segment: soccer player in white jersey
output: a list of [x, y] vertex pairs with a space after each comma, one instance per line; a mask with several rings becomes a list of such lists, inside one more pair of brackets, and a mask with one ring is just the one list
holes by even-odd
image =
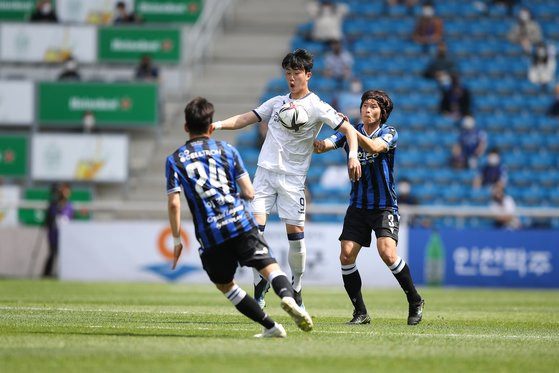
[[[309, 90], [309, 81], [312, 75], [313, 55], [304, 49], [298, 49], [284, 56], [282, 64], [289, 90], [288, 94], [274, 97], [265, 102], [254, 110], [213, 123], [214, 129], [224, 129], [231, 130], [243, 128], [252, 123], [268, 122], [268, 130], [258, 158], [258, 166], [254, 179], [255, 197], [252, 203], [252, 209], [260, 230], [264, 233], [267, 217], [273, 206], [277, 205], [278, 214], [281, 220], [285, 222], [289, 245], [288, 261], [291, 269], [293, 286], [297, 303], [302, 306], [301, 290], [303, 273], [305, 269], [306, 251], [304, 240], [304, 229], [306, 205], [305, 196], [305, 182], [313, 151], [313, 142], [324, 123], [336, 130], [346, 135], [350, 151], [348, 159], [348, 172], [351, 180], [358, 180], [361, 175], [361, 168], [357, 156], [357, 135], [352, 125], [330, 106]], [[278, 120], [278, 112], [284, 103], [293, 102], [305, 108], [309, 119], [305, 124], [288, 129]], [[255, 297], [263, 308], [264, 304], [263, 298], [267, 289], [266, 282], [255, 275]]]

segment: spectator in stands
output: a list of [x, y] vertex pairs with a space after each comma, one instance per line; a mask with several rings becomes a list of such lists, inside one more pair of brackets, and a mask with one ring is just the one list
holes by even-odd
[[71, 56], [65, 60], [63, 68], [61, 72], [58, 76], [58, 81], [81, 81], [81, 76], [78, 70], [78, 65], [76, 60]]
[[526, 53], [530, 53], [534, 44], [542, 41], [542, 33], [540, 25], [534, 20], [532, 18], [531, 12], [526, 8], [521, 8], [518, 13], [517, 23], [513, 25], [508, 34], [508, 39], [512, 42], [521, 45], [523, 49]]
[[330, 44], [330, 50], [325, 55], [325, 66], [324, 75], [335, 79], [338, 83], [338, 88], [342, 88], [345, 82], [351, 78], [353, 65], [354, 62], [353, 57], [350, 52], [343, 48], [341, 41], [332, 41]]
[[528, 77], [531, 82], [535, 84], [540, 84], [544, 88], [555, 79], [556, 65], [556, 51], [554, 45], [548, 45], [543, 41], [536, 44], [532, 56], [531, 62], [528, 71]]
[[479, 159], [485, 152], [487, 141], [487, 136], [485, 131], [476, 128], [476, 123], [474, 117], [469, 114], [462, 119], [462, 127], [459, 136], [459, 140], [458, 144], [462, 155], [467, 161], [467, 165], [471, 170], [477, 168]]
[[342, 27], [343, 21], [348, 11], [347, 5], [343, 3], [336, 3], [330, 0], [321, 0], [312, 2], [308, 6], [308, 10], [312, 18], [313, 26], [311, 32], [311, 39], [314, 41], [328, 42], [335, 41], [343, 41], [343, 31]]
[[56, 183], [51, 186], [51, 192], [49, 204], [46, 213], [45, 224], [47, 229], [48, 243], [48, 254], [43, 273], [43, 276], [48, 277], [52, 277], [54, 274], [54, 263], [58, 254], [59, 244], [59, 231], [60, 225], [65, 223], [72, 219], [74, 212], [72, 204], [69, 200], [71, 192], [70, 184], [65, 183]]
[[506, 185], [507, 177], [506, 167], [501, 162], [500, 152], [498, 148], [492, 148], [488, 153], [487, 159], [487, 163], [480, 169], [480, 173], [476, 176], [472, 185], [476, 188], [483, 186], [490, 186], [494, 185], [498, 183]]
[[399, 4], [402, 4], [406, 6], [408, 15], [413, 15], [414, 6], [418, 3], [418, 0], [386, 0], [386, 5], [388, 6], [386, 9], [388, 14], [389, 12], [390, 14], [390, 8]]
[[418, 201], [416, 197], [412, 194], [411, 189], [411, 184], [409, 180], [405, 178], [401, 178], [398, 184], [397, 189], [398, 195], [398, 205], [417, 205]]
[[361, 81], [357, 77], [353, 77], [350, 82], [349, 90], [345, 90], [340, 93], [336, 100], [335, 108], [340, 112], [347, 116], [351, 123], [357, 123], [360, 119], [360, 112], [361, 98], [363, 90]]
[[[415, 195], [413, 195], [412, 190], [411, 184], [409, 180], [405, 178], [401, 178], [397, 186], [398, 206], [414, 206], [419, 204], [419, 202]], [[412, 215], [408, 219], [408, 223], [411, 227], [417, 225], [417, 221], [416, 216]]]
[[554, 98], [552, 103], [548, 109], [547, 114], [549, 116], [555, 117], [559, 117], [559, 83], [555, 85], [554, 92]]
[[57, 16], [52, 4], [51, 0], [39, 0], [36, 5], [35, 11], [31, 14], [30, 19], [31, 22], [49, 22], [54, 23], [58, 22]]
[[450, 167], [455, 170], [462, 170], [468, 168], [467, 159], [463, 153], [460, 145], [456, 143], [452, 146], [451, 150], [451, 154], [449, 162]]
[[428, 2], [423, 4], [422, 9], [422, 14], [417, 18], [412, 37], [413, 40], [424, 47], [424, 51], [428, 52], [431, 45], [435, 45], [441, 42], [443, 38], [443, 20], [439, 17], [435, 15], [435, 9], [432, 3]]
[[516, 205], [513, 198], [505, 193], [504, 184], [498, 183], [492, 187], [490, 209], [494, 214], [494, 224], [496, 228], [515, 229], [520, 228], [520, 223], [516, 215]]
[[148, 55], [143, 55], [140, 60], [139, 64], [136, 68], [135, 75], [136, 79], [141, 80], [157, 80], [159, 76], [159, 69], [153, 65], [151, 57]]
[[437, 52], [435, 56], [431, 60], [424, 71], [423, 76], [428, 79], [432, 79], [438, 82], [442, 86], [448, 85], [451, 79], [451, 75], [458, 73], [457, 66], [454, 60], [448, 56], [447, 46], [445, 42], [440, 42], [437, 46]]
[[82, 118], [83, 128], [84, 133], [92, 133], [94, 129], [96, 120], [94, 112], [90, 110], [86, 110], [84, 113]]
[[452, 74], [450, 78], [450, 86], [446, 87], [442, 86], [442, 95], [440, 105], [440, 113], [444, 115], [450, 116], [456, 119], [460, 119], [471, 113], [471, 97], [469, 89], [464, 85], [462, 83], [458, 74]]
[[518, 1], [516, 0], [479, 0], [474, 2], [474, 6], [479, 9], [483, 13], [488, 14], [491, 6], [503, 6], [507, 8], [507, 12], [509, 16], [512, 16], [514, 12], [514, 7]]
[[115, 16], [113, 20], [113, 24], [124, 24], [137, 23], [141, 23], [141, 19], [133, 12], [129, 12], [126, 8], [126, 3], [123, 1], [119, 1], [116, 5], [115, 12]]

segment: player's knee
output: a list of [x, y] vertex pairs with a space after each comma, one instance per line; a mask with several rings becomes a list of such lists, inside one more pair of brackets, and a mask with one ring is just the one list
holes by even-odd
[[341, 265], [347, 265], [355, 263], [356, 259], [357, 256], [353, 254], [342, 251], [340, 254], [340, 261]]
[[232, 289], [235, 284], [234, 281], [231, 281], [231, 282], [223, 284], [218, 284], [216, 283], [215, 285], [219, 291], [220, 290], [222, 293], [226, 293]]

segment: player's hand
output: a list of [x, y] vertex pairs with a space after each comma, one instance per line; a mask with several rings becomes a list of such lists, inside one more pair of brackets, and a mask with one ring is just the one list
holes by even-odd
[[174, 270], [175, 269], [179, 258], [182, 252], [183, 247], [182, 243], [179, 244], [174, 246], [174, 256], [172, 266], [172, 268], [170, 269]]
[[349, 177], [351, 181], [358, 181], [361, 177], [361, 165], [358, 159], [356, 158], [350, 158], [348, 161], [348, 169]]
[[314, 153], [318, 153], [317, 154], [321, 153], [325, 151], [325, 141], [323, 140], [315, 139], [313, 143], [313, 147]]

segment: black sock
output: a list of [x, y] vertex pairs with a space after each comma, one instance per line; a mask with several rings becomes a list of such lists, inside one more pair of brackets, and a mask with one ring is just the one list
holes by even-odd
[[408, 264], [401, 258], [399, 256], [395, 263], [389, 267], [406, 295], [408, 303], [413, 304], [420, 302], [422, 298], [417, 291], [414, 285], [413, 280], [409, 268]]
[[229, 300], [237, 309], [241, 313], [252, 320], [260, 324], [264, 327], [268, 329], [273, 327], [275, 323], [259, 306], [257, 302], [239, 287], [236, 284], [230, 291], [224, 294]]
[[349, 265], [342, 265], [342, 278], [344, 283], [344, 287], [357, 313], [368, 313], [362, 297], [361, 291], [362, 283], [360, 275], [355, 264], [351, 264]]
[[291, 284], [285, 274], [282, 273], [277, 275], [272, 274], [272, 279], [271, 284], [275, 292], [280, 298], [287, 297], [294, 297], [293, 289]]

